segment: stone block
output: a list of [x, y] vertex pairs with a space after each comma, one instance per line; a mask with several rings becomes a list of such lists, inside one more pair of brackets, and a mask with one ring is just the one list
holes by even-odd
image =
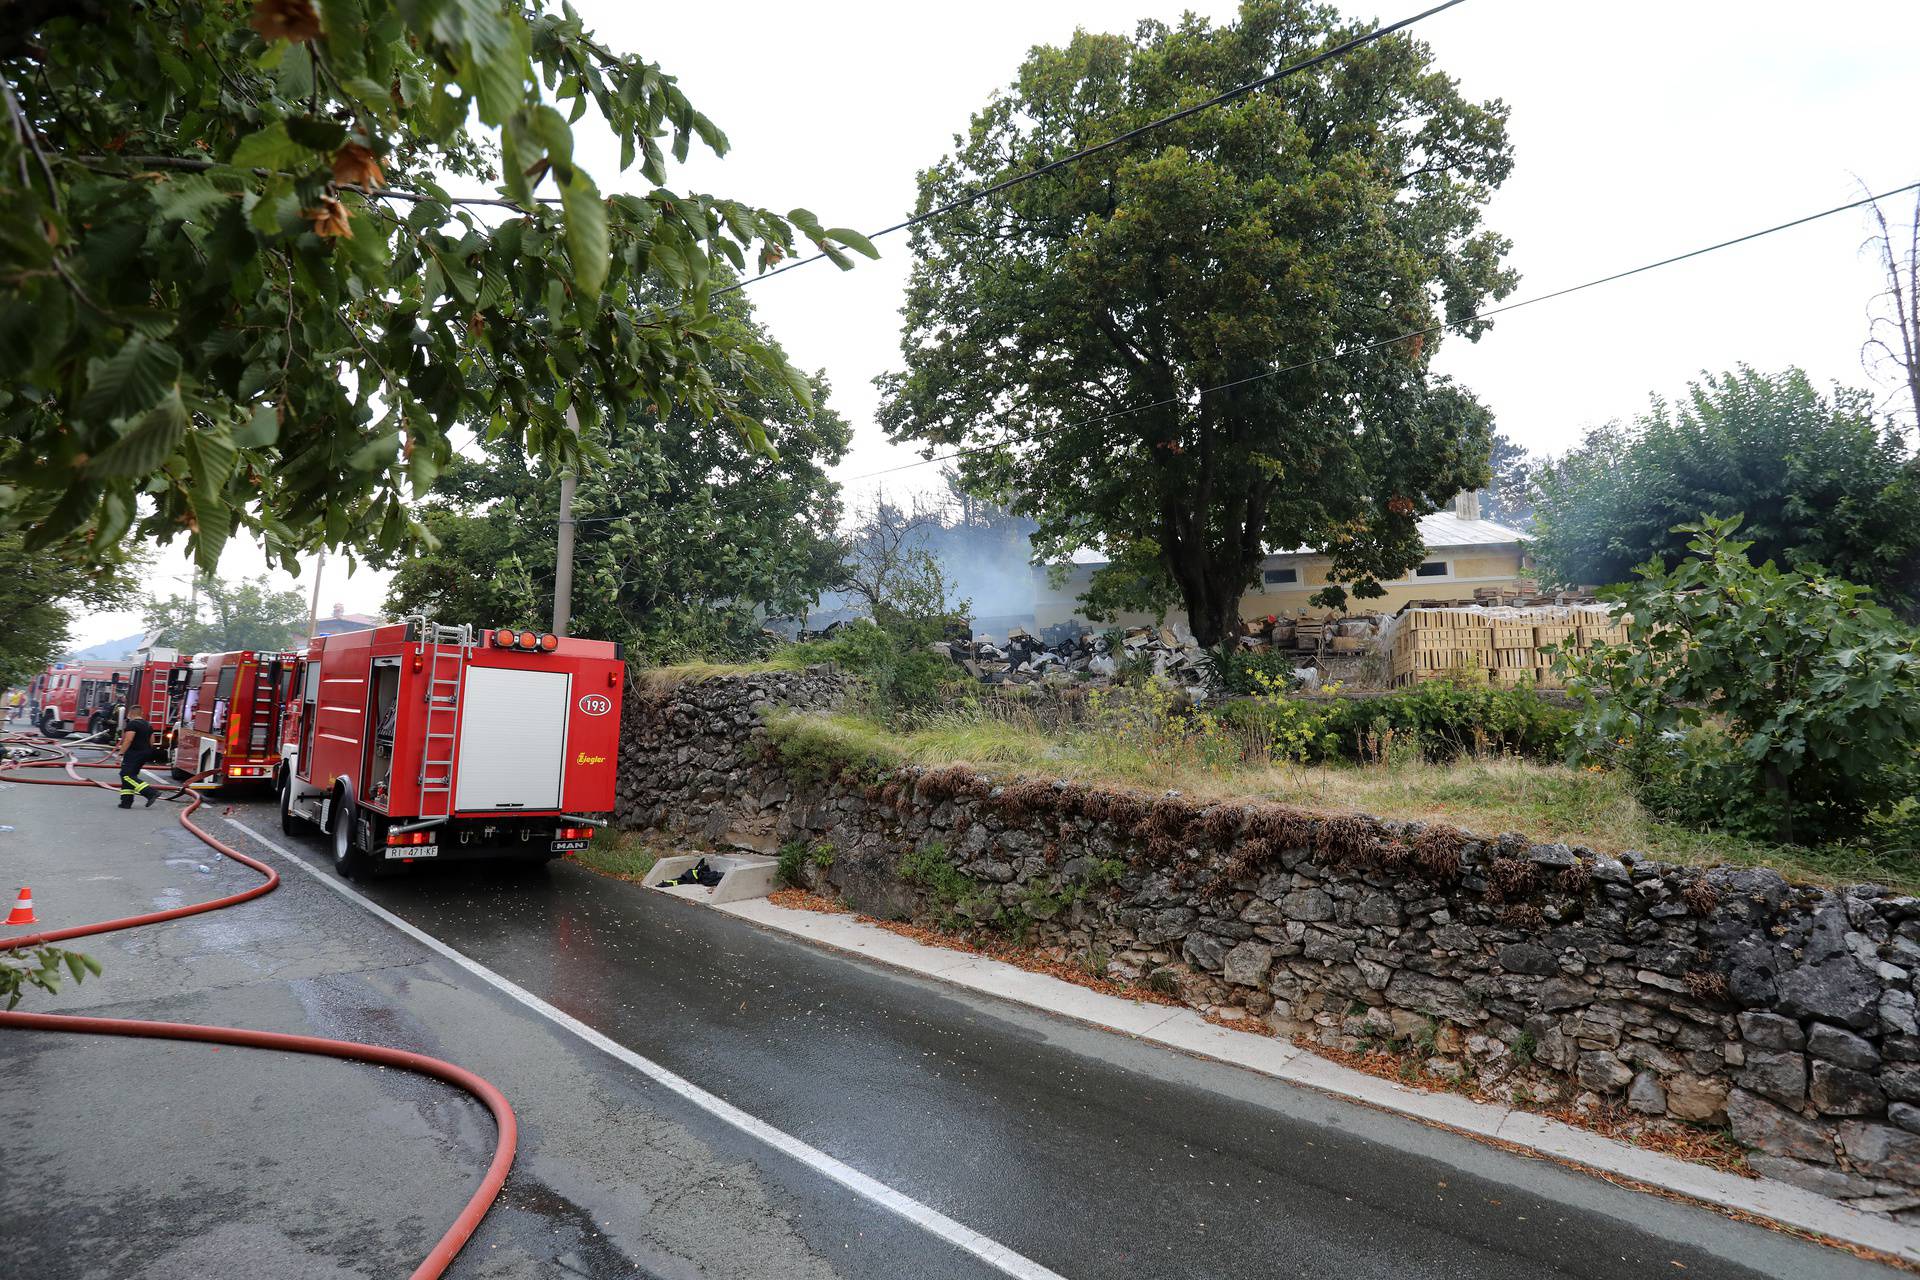
[[1851, 1032], [1825, 1024], [1814, 1024], [1807, 1038], [1807, 1052], [1811, 1057], [1828, 1061], [1843, 1067], [1870, 1072], [1880, 1064], [1880, 1054], [1871, 1042]]
[[1634, 1078], [1634, 1072], [1613, 1054], [1603, 1050], [1580, 1052], [1574, 1075], [1581, 1085], [1598, 1093], [1612, 1093], [1626, 1087]]
[[1583, 982], [1565, 979], [1554, 979], [1540, 985], [1537, 997], [1539, 1008], [1547, 1013], [1583, 1007], [1595, 999], [1596, 989]]
[[1465, 1023], [1476, 1022], [1484, 1015], [1460, 983], [1403, 970], [1396, 973], [1385, 988], [1385, 996], [1390, 1003], [1430, 1015]]
[[1356, 943], [1343, 939], [1319, 929], [1310, 929], [1304, 941], [1302, 953], [1307, 959], [1324, 960], [1344, 964], [1354, 960], [1356, 953]]
[[1222, 969], [1226, 955], [1233, 946], [1232, 941], [1213, 934], [1195, 932], [1187, 935], [1182, 950], [1183, 957], [1192, 965], [1210, 972], [1217, 972]]
[[1920, 1063], [1899, 1062], [1885, 1065], [1878, 1076], [1880, 1086], [1889, 1097], [1906, 1103], [1920, 1103]]
[[1838, 1126], [1837, 1134], [1841, 1147], [1857, 1170], [1875, 1178], [1891, 1180], [1906, 1186], [1920, 1185], [1920, 1135], [1886, 1125], [1848, 1119]]
[[1815, 1019], [1859, 1030], [1877, 1023], [1880, 989], [1878, 979], [1851, 955], [1841, 955], [1817, 964], [1795, 967], [1777, 978], [1778, 1006], [1782, 1012], [1792, 1016]]
[[1799, 1051], [1805, 1047], [1806, 1038], [1798, 1022], [1775, 1014], [1760, 1012], [1747, 1012], [1739, 1015], [1737, 1019], [1742, 1038], [1750, 1048], [1768, 1050]]
[[1697, 1123], [1710, 1123], [1724, 1113], [1729, 1087], [1723, 1079], [1686, 1074], [1668, 1077], [1665, 1086], [1668, 1113], [1676, 1118]]
[[1741, 1087], [1790, 1105], [1797, 1105], [1804, 1099], [1807, 1082], [1807, 1064], [1803, 1054], [1780, 1051], [1750, 1051], [1746, 1056], [1745, 1064], [1735, 1079]]
[[1643, 1071], [1633, 1076], [1627, 1097], [1627, 1105], [1632, 1110], [1651, 1115], [1664, 1115], [1668, 1113], [1668, 1098], [1658, 1079], [1650, 1072]]
[[1823, 1060], [1814, 1060], [1807, 1096], [1822, 1113], [1830, 1115], [1870, 1115], [1879, 1113], [1885, 1101], [1882, 1091], [1872, 1075]]
[[1287, 893], [1279, 902], [1280, 910], [1286, 918], [1297, 921], [1314, 922], [1330, 920], [1333, 915], [1333, 899], [1321, 889], [1305, 889]]
[[1747, 1090], [1736, 1088], [1728, 1095], [1725, 1110], [1735, 1138], [1744, 1145], [1770, 1154], [1823, 1164], [1837, 1164], [1833, 1140], [1826, 1132], [1784, 1109]]
[[1497, 960], [1501, 967], [1510, 973], [1537, 976], [1552, 976], [1557, 970], [1555, 954], [1546, 948], [1536, 944], [1523, 942], [1502, 946], [1497, 953]]
[[1273, 956], [1272, 948], [1257, 942], [1245, 941], [1234, 947], [1225, 954], [1221, 965], [1223, 978], [1228, 982], [1240, 985], [1259, 987], [1265, 983], [1272, 964]]

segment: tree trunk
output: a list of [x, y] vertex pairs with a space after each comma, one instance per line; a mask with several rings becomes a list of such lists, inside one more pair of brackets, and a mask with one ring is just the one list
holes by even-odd
[[1196, 528], [1190, 535], [1179, 528], [1179, 518], [1168, 506], [1163, 507], [1161, 557], [1181, 596], [1195, 640], [1202, 647], [1213, 648], [1236, 638], [1239, 624], [1239, 605], [1251, 569], [1240, 563], [1225, 565], [1206, 543], [1204, 531]]
[[1189, 612], [1190, 625], [1196, 640], [1202, 647], [1213, 648], [1235, 639], [1239, 620], [1239, 595], [1230, 593], [1215, 593], [1204, 609], [1196, 611], [1190, 607]]

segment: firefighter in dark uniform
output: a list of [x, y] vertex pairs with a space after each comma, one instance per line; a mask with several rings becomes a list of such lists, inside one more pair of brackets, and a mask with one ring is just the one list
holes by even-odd
[[157, 793], [141, 775], [142, 768], [157, 755], [152, 745], [153, 727], [134, 711], [127, 709], [120, 749], [123, 758], [119, 767], [120, 789], [120, 809], [131, 809], [135, 796], [144, 794], [146, 806], [151, 807], [157, 798]]

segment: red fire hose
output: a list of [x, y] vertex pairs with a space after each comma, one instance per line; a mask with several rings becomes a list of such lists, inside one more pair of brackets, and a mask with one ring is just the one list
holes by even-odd
[[[441, 1276], [478, 1226], [504, 1184], [517, 1148], [517, 1122], [507, 1099], [494, 1085], [461, 1067], [426, 1055], [344, 1040], [194, 1024], [0, 1011], [0, 1025], [35, 1030], [182, 1040], [321, 1055], [404, 1069], [433, 1077], [467, 1092], [489, 1108], [497, 1127], [496, 1149], [485, 1175], [458, 1217], [411, 1275], [411, 1280], [434, 1280]], [[244, 891], [189, 906], [0, 940], [1, 951], [162, 922], [227, 907], [271, 892], [280, 884], [276, 870], [220, 841], [190, 820], [204, 800], [196, 791], [179, 817], [182, 825], [214, 850], [263, 874], [264, 882]], [[75, 768], [100, 766], [76, 761], [63, 749], [36, 737], [0, 739], [32, 746], [59, 758], [0, 766], [0, 777], [37, 785], [88, 786], [115, 791], [109, 784], [79, 777]], [[69, 778], [39, 778], [26, 775], [25, 769], [60, 767], [63, 763]], [[176, 794], [187, 794], [194, 775]]]

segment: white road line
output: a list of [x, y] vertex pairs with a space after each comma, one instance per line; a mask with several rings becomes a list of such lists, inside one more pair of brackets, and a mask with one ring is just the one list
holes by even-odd
[[396, 915], [239, 820], [229, 817], [226, 821], [336, 893], [352, 901], [400, 931], [457, 964], [540, 1015], [677, 1094], [722, 1121], [754, 1137], [1017, 1280], [1065, 1280], [1064, 1277], [753, 1116], [664, 1067], [622, 1045]]

